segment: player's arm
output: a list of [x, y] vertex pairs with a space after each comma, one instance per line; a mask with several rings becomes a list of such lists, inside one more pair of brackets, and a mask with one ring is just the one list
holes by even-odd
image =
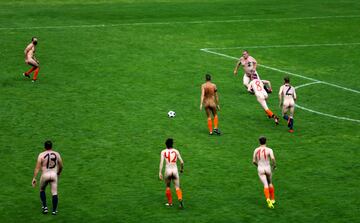
[[234, 72], [234, 76], [236, 76], [238, 72], [238, 70], [241, 65], [241, 61], [240, 58], [236, 65], [233, 74]]
[[58, 156], [58, 170], [57, 174], [59, 177], [63, 169], [63, 162], [61, 157], [59, 153]]
[[283, 90], [283, 86], [281, 86], [279, 92], [279, 106], [281, 109], [282, 105], [282, 98]]
[[294, 92], [293, 97], [295, 101], [297, 100], [296, 91], [294, 87]]
[[248, 85], [247, 91], [250, 93], [253, 93], [252, 89], [252, 85], [253, 81], [251, 81]]
[[257, 63], [255, 59], [254, 58], [253, 65], [253, 69], [251, 70], [251, 74], [254, 74], [256, 70], [257, 66]]
[[253, 161], [252, 159], [253, 164], [257, 167], [258, 165], [256, 155], [257, 150], [255, 150], [253, 154]]
[[267, 80], [262, 80], [263, 84], [265, 85], [265, 84], [269, 86], [270, 89], [272, 89], [271, 84], [271, 82]]
[[214, 89], [215, 97], [215, 101], [217, 109], [220, 110], [219, 99], [219, 93], [218, 95], [216, 84], [215, 87], [215, 91]]
[[183, 173], [184, 169], [184, 162], [182, 158], [181, 157], [180, 153], [177, 151], [177, 158], [179, 159], [180, 163], [180, 173]]
[[25, 57], [27, 57], [27, 55], [31, 48], [31, 44], [30, 44], [25, 48], [24, 53]]
[[270, 152], [270, 156], [272, 163], [272, 169], [274, 170], [276, 167], [276, 162], [275, 157], [272, 149]]
[[35, 187], [36, 185], [36, 178], [41, 167], [41, 157], [39, 154], [37, 161], [34, 171], [34, 173], [32, 181], [32, 186]]
[[202, 110], [203, 102], [205, 93], [205, 89], [204, 85], [202, 85], [201, 90], [201, 95], [200, 106], [200, 110]]
[[164, 155], [162, 151], [161, 154], [160, 160], [159, 173], [159, 179], [162, 180], [163, 179], [162, 172], [163, 165], [164, 159]]

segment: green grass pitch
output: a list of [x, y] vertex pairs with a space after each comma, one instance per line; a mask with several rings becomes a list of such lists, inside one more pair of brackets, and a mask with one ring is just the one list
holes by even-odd
[[[129, 0], [90, 1], [0, 0], [0, 7], [0, 165], [0, 222], [360, 222], [359, 170], [360, 118], [359, 102], [360, 66], [360, 2], [355, 0], [248, 0], [148, 0], [137, 1]], [[265, 115], [254, 96], [248, 95], [242, 85], [242, 72], [236, 78], [232, 74], [236, 61], [244, 47], [263, 65], [345, 87], [341, 88], [322, 83], [310, 85], [297, 89], [299, 105], [321, 113], [315, 113], [297, 108], [295, 115], [295, 134], [288, 134], [284, 119], [277, 128]], [[43, 216], [40, 211], [39, 191], [30, 187], [37, 154], [41, 152], [45, 139], [53, 139], [55, 149], [61, 153], [64, 161], [64, 170], [59, 182], [59, 216]], [[158, 178], [159, 155], [167, 137], [172, 137], [185, 162], [185, 171], [181, 178], [185, 206], [185, 210], [165, 207], [165, 186]], [[265, 135], [277, 158], [278, 168], [273, 175], [277, 202], [276, 208], [271, 210], [266, 207], [263, 189], [251, 160], [259, 135]], [[206, 72], [212, 73], [220, 95], [219, 125], [224, 135], [208, 137], [205, 113], [199, 110], [200, 88]], [[34, 84], [21, 76], [28, 69], [23, 60], [23, 51], [32, 36], [37, 36], [39, 40], [36, 54], [41, 64], [38, 82]], [[262, 78], [272, 81], [274, 91], [268, 102], [270, 108], [279, 114], [277, 94], [285, 73], [259, 66], [258, 71]], [[292, 85], [299, 86], [313, 81], [290, 75]], [[176, 110], [176, 117], [170, 120], [166, 115], [169, 110]], [[204, 47], [224, 56], [201, 51]], [[51, 208], [49, 189], [46, 197]], [[353, 121], [339, 119], [339, 117], [349, 118]]]

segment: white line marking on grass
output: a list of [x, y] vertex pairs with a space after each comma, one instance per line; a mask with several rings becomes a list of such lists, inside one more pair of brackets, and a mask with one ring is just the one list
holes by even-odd
[[186, 21], [152, 22], [139, 22], [129, 23], [107, 24], [86, 24], [82, 25], [48, 26], [44, 26], [22, 27], [0, 27], [0, 30], [17, 30], [40, 29], [55, 29], [78, 28], [97, 28], [106, 27], [129, 26], [153, 25], [165, 25], [188, 24], [195, 24], [218, 23], [232, 23], [245, 22], [280, 21], [303, 20], [316, 20], [327, 19], [356, 18], [360, 18], [360, 15], [341, 15], [337, 16], [323, 16], [301, 17], [296, 17], [274, 18], [270, 18], [248, 19], [241, 19], [219, 20], [214, 20], [192, 21]]
[[251, 46], [230, 47], [211, 48], [204, 48], [207, 50], [218, 50], [237, 49], [246, 49], [253, 48], [251, 49], [262, 48], [284, 48], [311, 47], [319, 47], [324, 46], [328, 47], [335, 46], [345, 46], [360, 45], [359, 41], [354, 43], [335, 43], [329, 44], [331, 43], [317, 44], [301, 44], [283, 45], [277, 45]]
[[[295, 87], [296, 89], [308, 86], [315, 84], [325, 84], [334, 87], [349, 91], [356, 93], [360, 93], [360, 91], [359, 91], [330, 83], [323, 81], [318, 80], [301, 75], [289, 72], [275, 68], [269, 66], [263, 65], [258, 64], [258, 66], [264, 67], [264, 68], [276, 71], [301, 78], [308, 80], [311, 80], [312, 82], [301, 85]], [[348, 118], [346, 117], [332, 115], [313, 110], [296, 104], [296, 107], [302, 109], [306, 111], [325, 116], [337, 119], [351, 121], [360, 123], [360, 120]], [[207, 53], [213, 54], [224, 57], [237, 60], [240, 58], [234, 57], [229, 55], [216, 52], [209, 50], [209, 48], [199, 49]]]

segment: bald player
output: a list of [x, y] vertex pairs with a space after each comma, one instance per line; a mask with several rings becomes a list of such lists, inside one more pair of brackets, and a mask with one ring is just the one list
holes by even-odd
[[278, 117], [268, 108], [266, 100], [267, 100], [268, 96], [268, 95], [264, 87], [264, 84], [271, 86], [271, 85], [270, 81], [262, 80], [258, 79], [258, 77], [255, 73], [253, 76], [252, 74], [252, 81], [249, 83], [248, 88], [248, 92], [251, 93], [255, 92], [254, 93], [257, 99], [257, 100], [261, 105], [269, 118], [273, 118], [275, 122], [276, 125], [278, 125], [279, 121]]
[[[290, 84], [290, 80], [289, 77], [285, 77], [284, 80], [284, 85], [281, 86], [279, 92], [279, 105], [281, 109], [282, 107], [282, 115], [284, 119], [288, 122], [289, 131], [290, 133], [294, 132], [293, 127], [294, 122], [293, 115], [294, 117], [295, 102], [297, 98], [295, 88]], [[289, 115], [287, 114], [288, 112], [289, 110]]]
[[31, 42], [25, 49], [24, 51], [25, 57], [25, 63], [31, 66], [31, 67], [27, 72], [23, 73], [24, 76], [30, 78], [30, 74], [34, 71], [34, 75], [32, 81], [32, 82], [36, 82], [40, 67], [39, 66], [39, 61], [36, 59], [35, 54], [35, 46], [37, 45], [38, 41], [36, 37], [32, 37]]
[[48, 210], [46, 200], [45, 190], [47, 185], [50, 184], [51, 188], [52, 198], [52, 214], [55, 215], [57, 214], [58, 196], [57, 188], [58, 182], [58, 175], [59, 177], [63, 168], [63, 163], [60, 154], [52, 149], [52, 141], [47, 141], [44, 143], [45, 151], [39, 154], [34, 172], [34, 175], [32, 180], [32, 184], [35, 189], [36, 184], [36, 180], [38, 173], [41, 168], [40, 189], [40, 197], [42, 204], [42, 210], [44, 214], [48, 214]]
[[274, 154], [272, 149], [267, 147], [266, 144], [266, 138], [262, 136], [262, 137], [259, 138], [260, 146], [254, 150], [253, 157], [253, 164], [257, 167], [258, 171], [258, 175], [260, 179], [264, 186], [264, 192], [267, 204], [269, 208], [274, 208], [275, 200], [275, 196], [274, 187], [272, 181], [272, 172], [276, 167], [276, 163]]
[[165, 169], [165, 174], [166, 192], [166, 196], [168, 200], [167, 206], [171, 206], [173, 205], [172, 200], [171, 190], [170, 189], [171, 181], [173, 181], [175, 186], [177, 196], [179, 203], [179, 207], [183, 209], [182, 191], [180, 188], [180, 180], [177, 165], [177, 160], [179, 160], [181, 169], [180, 168], [180, 173], [183, 173], [184, 163], [178, 150], [174, 149], [173, 146], [173, 140], [172, 138], [168, 138], [165, 143], [166, 145], [166, 149], [162, 150], [161, 153], [159, 171], [159, 180], [163, 180], [162, 170], [165, 159], [166, 164]]
[[[206, 81], [201, 87], [201, 95], [200, 106], [200, 110], [202, 110], [203, 106], [204, 106], [207, 116], [207, 120], [209, 132], [210, 135], [213, 135], [213, 129], [217, 136], [221, 134], [219, 129], [218, 128], [218, 120], [217, 109], [220, 110], [218, 93], [217, 92], [217, 88], [215, 84], [211, 82], [211, 75], [206, 73], [205, 77]], [[214, 129], [211, 127], [213, 127], [212, 123], [211, 114], [213, 115], [214, 119]]]
[[241, 57], [240, 58], [236, 65], [234, 71], [234, 73], [235, 77], [238, 73], [238, 70], [240, 66], [242, 66], [244, 71], [243, 82], [244, 85], [246, 89], [247, 89], [251, 79], [252, 74], [253, 75], [257, 75], [258, 77], [258, 74], [256, 70], [257, 65], [257, 61], [251, 56], [249, 54], [247, 50], [244, 50]]

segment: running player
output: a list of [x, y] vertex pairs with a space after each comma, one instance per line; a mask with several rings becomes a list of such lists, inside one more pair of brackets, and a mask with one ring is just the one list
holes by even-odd
[[48, 210], [46, 200], [45, 190], [47, 185], [50, 184], [51, 188], [52, 198], [52, 206], [53, 204], [52, 214], [55, 215], [57, 214], [58, 197], [57, 192], [58, 176], [60, 176], [63, 167], [63, 163], [60, 154], [52, 149], [52, 141], [46, 141], [44, 145], [45, 147], [45, 151], [39, 154], [34, 172], [34, 177], [33, 175], [32, 184], [34, 188], [36, 185], [36, 178], [40, 169], [41, 169], [40, 188], [40, 198], [42, 202], [42, 210], [44, 214], [48, 214]]
[[166, 160], [165, 174], [166, 192], [166, 196], [168, 200], [167, 206], [171, 206], [173, 205], [172, 201], [172, 197], [170, 187], [171, 181], [173, 181], [175, 185], [177, 197], [179, 202], [179, 207], [183, 209], [182, 191], [180, 188], [180, 180], [177, 165], [177, 159], [181, 160], [180, 161], [180, 167], [181, 165], [180, 173], [183, 173], [184, 163], [180, 155], [179, 151], [173, 148], [173, 140], [172, 138], [168, 138], [165, 143], [166, 145], [166, 149], [162, 150], [161, 153], [159, 171], [159, 180], [163, 180], [162, 170], [163, 166], [164, 160]]
[[253, 164], [257, 167], [258, 171], [258, 175], [260, 179], [264, 186], [264, 192], [266, 199], [267, 204], [269, 208], [274, 208], [275, 200], [275, 196], [274, 187], [272, 181], [272, 172], [276, 167], [276, 163], [274, 154], [272, 149], [267, 147], [266, 144], [266, 138], [262, 136], [262, 137], [259, 138], [260, 146], [254, 150], [253, 157]]
[[270, 86], [272, 86], [271, 85], [270, 81], [263, 80], [263, 81], [258, 79], [258, 77], [255, 73], [252, 77], [253, 79], [248, 86], [248, 91], [249, 93], [253, 93], [254, 92], [258, 102], [260, 103], [266, 113], [269, 118], [273, 118], [275, 122], [276, 125], [278, 125], [279, 120], [277, 116], [273, 114], [273, 113], [268, 107], [266, 101], [268, 97], [268, 95], [265, 89], [264, 88], [264, 83]]
[[35, 46], [37, 45], [38, 41], [36, 37], [33, 37], [31, 41], [33, 41], [25, 48], [24, 52], [25, 56], [25, 63], [31, 66], [32, 66], [27, 72], [23, 73], [24, 76], [30, 78], [30, 74], [34, 71], [34, 75], [32, 81], [32, 82], [36, 82], [40, 67], [39, 66], [39, 61], [36, 59], [35, 54]]
[[[290, 81], [289, 77], [285, 77], [284, 80], [284, 85], [281, 86], [279, 92], [279, 104], [281, 109], [282, 107], [282, 113], [283, 117], [288, 123], [289, 131], [290, 133], [294, 132], [293, 127], [294, 122], [293, 115], [294, 117], [295, 102], [297, 97], [296, 96], [295, 88], [294, 87], [290, 85]], [[287, 113], [289, 110], [289, 116]]]
[[219, 98], [217, 92], [217, 88], [215, 84], [211, 82], [211, 75], [206, 73], [205, 77], [206, 81], [201, 87], [201, 94], [200, 109], [201, 111], [204, 105], [207, 116], [207, 120], [208, 124], [209, 134], [212, 135], [213, 133], [211, 114], [212, 112], [214, 119], [214, 131], [217, 135], [221, 134], [219, 129], [218, 128], [218, 120], [217, 109], [220, 110], [219, 102]]
[[236, 65], [234, 71], [234, 73], [235, 77], [238, 73], [238, 70], [240, 66], [242, 66], [245, 73], [244, 74], [243, 79], [243, 83], [246, 89], [247, 89], [249, 84], [251, 80], [251, 76], [253, 75], [257, 75], [258, 77], [258, 74], [256, 70], [257, 65], [257, 61], [251, 56], [249, 54], [247, 50], [244, 50], [241, 57], [240, 58]]

